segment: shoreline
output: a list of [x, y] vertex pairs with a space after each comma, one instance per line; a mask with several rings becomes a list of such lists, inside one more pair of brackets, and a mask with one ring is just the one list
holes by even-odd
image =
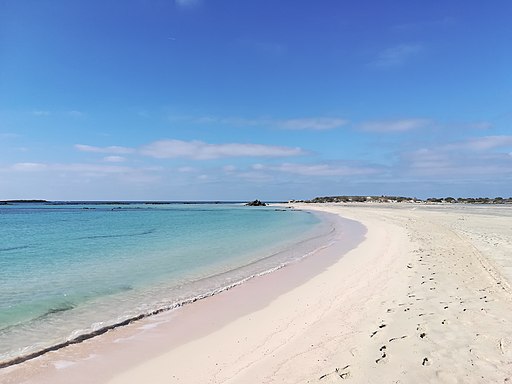
[[[285, 245], [271, 246], [264, 252], [265, 256], [238, 266], [234, 266], [230, 269], [202, 277], [190, 283], [188, 289], [197, 293], [187, 296], [178, 296], [175, 301], [163, 302], [159, 305], [140, 312], [136, 312], [128, 317], [123, 316], [111, 321], [106, 322], [99, 327], [93, 327], [73, 330], [70, 337], [35, 350], [25, 348], [28, 352], [0, 361], [0, 369], [7, 368], [61, 349], [102, 335], [112, 330], [129, 325], [140, 320], [166, 312], [175, 310], [238, 286], [253, 278], [271, 273], [315, 252], [318, 247], [324, 247], [323, 243], [328, 242], [334, 230], [334, 219], [328, 215], [317, 212], [315, 215], [319, 217], [321, 223], [315, 228], [309, 231], [307, 237], [294, 239]], [[293, 256], [300, 249], [300, 257]]]
[[[68, 383], [72, 377], [74, 383], [136, 384], [141, 382], [162, 383], [288, 383], [307, 382], [332, 383], [344, 380], [354, 383], [380, 382], [505, 383], [512, 380], [512, 338], [508, 332], [512, 327], [512, 296], [509, 289], [512, 273], [512, 238], [509, 227], [512, 210], [436, 209], [394, 205], [356, 206], [341, 204], [296, 207], [324, 211], [362, 223], [367, 229], [364, 240], [341, 255], [340, 242], [329, 248], [333, 262], [320, 267], [316, 257], [308, 258], [177, 311], [154, 316], [68, 349], [53, 353], [3, 377], [6, 383]], [[16, 373], [32, 373], [15, 382]]]
[[[192, 297], [171, 307], [163, 308], [125, 320], [117, 324], [110, 325], [70, 340], [34, 353], [16, 358], [0, 366], [0, 380], [5, 374], [7, 381], [11, 380], [11, 371], [15, 382], [20, 379], [29, 380], [35, 379], [38, 384], [40, 379], [45, 380], [46, 373], [41, 368], [48, 365], [61, 366], [62, 361], [69, 361], [63, 365], [75, 365], [75, 361], [65, 360], [77, 354], [81, 356], [77, 360], [84, 359], [84, 350], [94, 350], [97, 344], [102, 348], [109, 343], [115, 343], [119, 338], [136, 337], [140, 327], [154, 328], [152, 323], [175, 322], [175, 318], [181, 317], [183, 311], [188, 312], [190, 306], [202, 306], [204, 301], [215, 300], [217, 296], [227, 294], [257, 280], [265, 280], [271, 275], [278, 274], [282, 270], [297, 268], [296, 264], [302, 264], [306, 259], [315, 258], [316, 254], [331, 246], [333, 241], [339, 241], [339, 230], [343, 227], [343, 231], [352, 234], [357, 240], [344, 239], [345, 243], [343, 247], [349, 248], [355, 246], [357, 241], [361, 241], [365, 231], [359, 224], [328, 213], [312, 212], [316, 215], [320, 216], [324, 226], [330, 226], [330, 231], [298, 242], [285, 251], [301, 255], [293, 258], [270, 269], [259, 272], [227, 285], [196, 297]], [[305, 275], [310, 276], [315, 268], [324, 268], [329, 263], [336, 261], [328, 258], [319, 262], [313, 262], [314, 268], [307, 271]], [[270, 259], [276, 255], [270, 255], [254, 263]], [[291, 288], [289, 281], [287, 286], [283, 285], [282, 289], [286, 290]], [[251, 311], [255, 308], [245, 308], [244, 311]], [[193, 339], [194, 335], [190, 334], [188, 338]], [[182, 335], [175, 335], [178, 340]], [[52, 377], [48, 382], [55, 382]], [[317, 243], [320, 238], [322, 243]], [[94, 352], [87, 356], [95, 355]], [[16, 372], [20, 372], [19, 378]], [[167, 318], [162, 321], [161, 317]], [[304, 274], [304, 270], [299, 274]]]

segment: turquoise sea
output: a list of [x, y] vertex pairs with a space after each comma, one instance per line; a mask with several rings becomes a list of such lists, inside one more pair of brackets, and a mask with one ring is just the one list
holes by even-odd
[[266, 273], [305, 256], [324, 243], [332, 228], [326, 221], [308, 212], [270, 207], [246, 207], [239, 204], [157, 204], [141, 203], [119, 204], [72, 204], [25, 203], [0, 206], [0, 364], [71, 340], [75, 340], [134, 318], [163, 310], [172, 309], [240, 283], [254, 275]]

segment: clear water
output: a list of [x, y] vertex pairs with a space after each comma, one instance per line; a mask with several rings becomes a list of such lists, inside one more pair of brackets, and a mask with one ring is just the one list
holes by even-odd
[[[158, 310], [175, 307], [190, 299], [204, 296], [252, 276], [272, 269], [298, 258], [318, 246], [317, 241], [330, 230], [318, 217], [307, 212], [223, 204], [121, 205], [70, 205], [18, 204], [0, 207], [0, 362], [31, 353], [137, 316]], [[300, 249], [295, 246], [298, 242], [302, 243]]]

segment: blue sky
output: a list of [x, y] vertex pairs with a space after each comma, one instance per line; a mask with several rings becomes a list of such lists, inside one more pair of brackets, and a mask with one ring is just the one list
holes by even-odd
[[296, 199], [333, 195], [482, 196], [512, 196], [512, 1], [429, 1], [253, 0], [66, 0], [0, 0], [0, 198], [201, 200]]

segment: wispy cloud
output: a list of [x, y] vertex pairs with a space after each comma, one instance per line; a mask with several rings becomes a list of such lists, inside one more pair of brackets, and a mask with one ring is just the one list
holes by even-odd
[[117, 146], [100, 147], [81, 144], [76, 144], [74, 147], [78, 150], [84, 152], [102, 153], [113, 154], [127, 154], [134, 153], [135, 149], [127, 147]]
[[401, 155], [401, 161], [400, 170], [418, 176], [443, 177], [441, 178], [485, 180], [492, 179], [499, 175], [501, 179], [512, 176], [512, 159], [510, 152], [512, 145], [512, 136], [484, 136], [440, 145], [406, 152]]
[[499, 135], [497, 136], [488, 136], [473, 138], [467, 140], [454, 143], [443, 146], [442, 149], [451, 150], [457, 149], [462, 150], [480, 151], [484, 151], [497, 148], [503, 148], [512, 147], [512, 136], [508, 135]]
[[376, 169], [368, 167], [357, 167], [340, 165], [342, 166], [323, 164], [307, 164], [285, 163], [271, 169], [281, 172], [300, 175], [317, 177], [322, 176], [342, 176], [365, 175], [376, 173]]
[[361, 123], [358, 127], [362, 131], [382, 133], [404, 132], [421, 129], [430, 126], [432, 122], [427, 119], [422, 119], [417, 118], [413, 119], [384, 120], [376, 121], [370, 121]]
[[68, 164], [62, 163], [40, 163], [24, 162], [22, 163], [17, 163], [12, 165], [11, 169], [17, 171], [29, 172], [52, 171], [61, 171], [95, 173], [106, 174], [131, 172], [133, 168], [121, 166], [81, 163], [72, 163]]
[[67, 180], [67, 183], [73, 182], [77, 182], [81, 183], [85, 180], [101, 179], [110, 182], [116, 180], [120, 182], [142, 184], [153, 183], [160, 179], [163, 171], [162, 167], [135, 167], [116, 165], [81, 163], [47, 163], [21, 162], [4, 167], [0, 167], [0, 173], [14, 175], [29, 177], [43, 177], [54, 181], [63, 180]]
[[20, 137], [20, 135], [18, 134], [6, 132], [7, 133], [0, 133], [0, 139], [15, 139]]
[[416, 22], [399, 24], [392, 27], [393, 30], [407, 32], [418, 30], [432, 29], [436, 29], [448, 27], [456, 24], [456, 19], [452, 17], [447, 16], [439, 19], [431, 20], [418, 21]]
[[188, 158], [198, 160], [202, 160], [232, 157], [283, 157], [304, 155], [305, 151], [297, 147], [289, 147], [254, 144], [233, 143], [221, 144], [211, 144], [200, 141], [162, 140], [147, 145], [140, 150], [140, 154], [156, 158]]
[[80, 111], [76, 110], [70, 110], [69, 112], [68, 110], [66, 114], [69, 116], [77, 118], [85, 116], [84, 115], [84, 113]]
[[125, 162], [127, 159], [125, 157], [112, 155], [113, 156], [107, 156], [103, 158], [103, 161], [112, 163], [116, 163]]
[[467, 124], [467, 128], [471, 129], [480, 130], [487, 130], [492, 128], [493, 127], [492, 123], [485, 121], [481, 121], [479, 122], [471, 123]]
[[288, 163], [290, 162], [276, 165], [253, 164], [251, 168], [252, 171], [263, 172], [276, 172], [294, 175], [298, 175], [312, 177], [331, 177], [338, 176], [336, 177], [373, 174], [377, 172], [376, 168], [368, 166], [359, 166], [343, 165], [320, 163], [309, 164], [299, 163]]
[[343, 119], [339, 118], [334, 118], [321, 117], [317, 118], [302, 118], [283, 120], [277, 120], [275, 123], [279, 128], [291, 130], [311, 130], [318, 131], [335, 129], [343, 126], [348, 124], [348, 120]]
[[35, 110], [31, 113], [35, 116], [47, 116], [51, 115], [51, 112], [46, 110]]
[[39, 171], [47, 169], [47, 165], [42, 163], [27, 162], [23, 162], [21, 163], [17, 163], [12, 165], [12, 169], [16, 171], [27, 171], [31, 172], [35, 171]]
[[178, 167], [177, 171], [181, 173], [193, 173], [198, 172], [198, 169], [193, 167], [188, 166]]
[[238, 44], [243, 48], [246, 48], [253, 51], [266, 55], [275, 56], [279, 56], [283, 55], [286, 51], [286, 47], [284, 45], [277, 42], [261, 41], [250, 39], [243, 38], [238, 40]]
[[182, 118], [198, 124], [221, 124], [242, 127], [257, 127], [274, 128], [288, 130], [304, 130], [319, 131], [336, 129], [344, 126], [348, 124], [349, 120], [339, 117], [327, 117], [323, 116], [313, 117], [304, 117], [285, 119], [267, 118], [269, 117], [253, 118], [227, 117], [205, 116], [197, 118]]
[[186, 7], [184, 8], [193, 7], [199, 5], [201, 2], [201, 0], [175, 0], [175, 4], [179, 7]]
[[420, 44], [402, 44], [385, 49], [379, 53], [376, 59], [370, 62], [370, 66], [377, 68], [386, 69], [388, 68], [399, 67], [405, 64], [412, 59], [416, 57], [424, 51], [424, 47]]

